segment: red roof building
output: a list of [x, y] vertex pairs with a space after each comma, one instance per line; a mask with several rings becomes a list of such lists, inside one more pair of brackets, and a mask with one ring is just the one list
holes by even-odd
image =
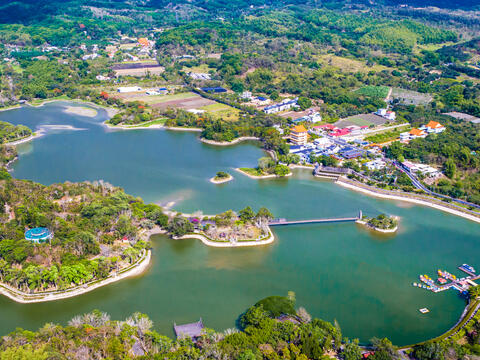
[[337, 137], [344, 136], [350, 134], [351, 130], [346, 128], [342, 128], [344, 129], [338, 129], [331, 133], [331, 135]]

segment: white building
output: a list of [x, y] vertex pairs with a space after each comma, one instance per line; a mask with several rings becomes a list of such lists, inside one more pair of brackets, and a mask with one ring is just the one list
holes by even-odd
[[377, 159], [366, 163], [365, 165], [368, 169], [372, 171], [376, 170], [380, 170], [386, 167], [386, 162], [380, 159]]
[[198, 80], [211, 80], [211, 75], [207, 73], [199, 73], [189, 72], [188, 75], [190, 77], [193, 79]]
[[97, 80], [101, 81], [105, 81], [110, 80], [110, 77], [105, 76], [101, 75], [97, 75], [96, 78]]
[[314, 140], [313, 142], [316, 146], [317, 149], [321, 150], [325, 149], [333, 144], [333, 141], [326, 137], [322, 137]]
[[441, 175], [442, 173], [437, 169], [425, 164], [413, 163], [409, 161], [405, 161], [401, 164], [406, 168], [412, 173], [414, 174], [419, 173], [425, 176], [432, 177], [436, 177]]
[[379, 116], [380, 116], [392, 121], [395, 121], [396, 117], [396, 113], [387, 109], [383, 108], [379, 109], [374, 113]]
[[86, 61], [87, 60], [93, 60], [99, 57], [100, 56], [96, 53], [92, 53], [94, 54], [88, 54], [83, 56], [82, 59], [82, 60]]
[[434, 121], [430, 121], [428, 124], [421, 127], [420, 128], [420, 129], [425, 131], [429, 134], [434, 133], [440, 133], [446, 130], [446, 128], [442, 125], [439, 123]]
[[284, 100], [280, 103], [271, 105], [264, 108], [263, 111], [268, 114], [270, 114], [288, 110], [292, 108], [292, 107], [296, 107], [297, 105], [298, 98], [296, 98], [292, 100], [290, 99], [286, 99]]
[[137, 86], [134, 86], [130, 87], [119, 87], [117, 90], [117, 92], [122, 93], [135, 92], [143, 90], [142, 89], [142, 88]]
[[240, 98], [248, 100], [251, 100], [252, 98], [252, 93], [249, 91], [244, 91], [240, 96]]

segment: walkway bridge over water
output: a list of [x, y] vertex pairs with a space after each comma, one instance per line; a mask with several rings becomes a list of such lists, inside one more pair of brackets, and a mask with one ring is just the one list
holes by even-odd
[[290, 221], [284, 218], [280, 218], [274, 219], [269, 222], [269, 226], [297, 225], [304, 224], [328, 223], [337, 223], [350, 222], [354, 222], [362, 218], [362, 212], [360, 209], [358, 216], [354, 217], [332, 218], [324, 218], [304, 220], [292, 220]]

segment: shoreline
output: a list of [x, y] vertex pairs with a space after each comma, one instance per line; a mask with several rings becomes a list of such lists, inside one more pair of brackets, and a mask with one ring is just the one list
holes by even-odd
[[8, 146], [15, 146], [20, 144], [29, 142], [37, 138], [39, 138], [45, 135], [45, 131], [41, 130], [39, 130], [33, 134], [25, 138], [24, 138], [3, 144], [3, 145]]
[[415, 198], [404, 197], [400, 195], [385, 194], [368, 189], [340, 180], [341, 178], [340, 176], [335, 183], [336, 184], [352, 190], [366, 194], [370, 196], [392, 200], [408, 202], [433, 208], [437, 210], [443, 211], [475, 222], [480, 223], [480, 216], [477, 216], [470, 214], [465, 213], [459, 210], [452, 209], [448, 207], [433, 203], [426, 200]]
[[237, 144], [244, 141], [260, 141], [260, 138], [256, 137], [244, 136], [246, 137], [240, 137], [235, 139], [230, 142], [226, 141], [220, 141], [210, 140], [202, 138], [200, 138], [200, 141], [206, 144], [217, 146], [228, 146]]
[[293, 175], [292, 171], [284, 176], [280, 176], [275, 174], [272, 174], [257, 176], [249, 174], [239, 168], [235, 168], [236, 171], [252, 179], [260, 180], [261, 179], [281, 178], [289, 177]]
[[4, 284], [0, 284], [0, 295], [3, 295], [18, 303], [26, 304], [29, 303], [36, 303], [53, 301], [65, 299], [78, 296], [123, 279], [140, 275], [146, 271], [151, 262], [152, 250], [147, 250], [141, 258], [135, 263], [113, 275], [101, 280], [96, 280], [90, 283], [80, 285], [69, 289], [51, 292], [49, 292], [29, 294]]
[[204, 129], [198, 128], [187, 128], [187, 127], [163, 126], [164, 129], [173, 131], [177, 131], [202, 132], [203, 130]]
[[215, 180], [215, 177], [210, 178], [209, 181], [212, 183], [217, 185], [220, 184], [226, 183], [231, 181], [235, 179], [234, 178], [233, 176], [229, 174], [229, 177], [223, 179]]
[[137, 125], [139, 126], [133, 125], [112, 125], [107, 123], [108, 119], [102, 123], [102, 125], [110, 129], [127, 130], [132, 130], [151, 129], [161, 129], [165, 128], [164, 125], [158, 124], [153, 124], [149, 126], [143, 126]]
[[224, 242], [214, 241], [209, 239], [204, 235], [199, 233], [191, 234], [187, 234], [177, 238], [174, 238], [174, 240], [192, 239], [196, 239], [201, 241], [205, 245], [212, 247], [223, 248], [246, 247], [259, 246], [272, 244], [275, 240], [275, 237], [269, 226], [268, 230], [269, 234], [265, 240], [254, 240], [238, 241], [234, 243], [228, 242]]

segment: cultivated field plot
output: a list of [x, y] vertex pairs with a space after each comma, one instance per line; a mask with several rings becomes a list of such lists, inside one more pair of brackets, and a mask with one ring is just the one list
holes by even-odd
[[147, 75], [148, 74], [154, 75], [158, 75], [164, 72], [164, 67], [160, 66], [146, 66], [148, 67], [122, 69], [114, 70], [117, 77], [124, 76], [129, 76], [142, 77]]
[[361, 115], [356, 115], [341, 119], [335, 123], [335, 126], [342, 128], [350, 126], [370, 126], [372, 125], [377, 126], [385, 124], [388, 120], [380, 116], [373, 114], [359, 114]]
[[197, 94], [190, 92], [177, 94], [161, 96], [147, 96], [154, 98], [149, 103], [152, 107], [161, 108], [169, 108], [167, 107], [179, 108], [188, 110], [197, 109], [201, 109], [205, 106], [218, 104], [215, 101], [203, 98]]
[[356, 92], [360, 94], [365, 96], [379, 98], [384, 99], [388, 96], [390, 89], [389, 87], [385, 86], [379, 86], [367, 85], [355, 91]]
[[213, 104], [207, 105], [200, 108], [202, 110], [204, 110], [217, 119], [222, 119], [228, 121], [233, 121], [238, 120], [238, 115], [239, 117], [240, 110], [237, 109], [224, 104], [219, 103], [215, 103]]
[[395, 100], [396, 98], [401, 104], [410, 105], [424, 105], [430, 103], [433, 99], [431, 95], [409, 90], [398, 88], [393, 88], [392, 95], [391, 93], [391, 98]]

